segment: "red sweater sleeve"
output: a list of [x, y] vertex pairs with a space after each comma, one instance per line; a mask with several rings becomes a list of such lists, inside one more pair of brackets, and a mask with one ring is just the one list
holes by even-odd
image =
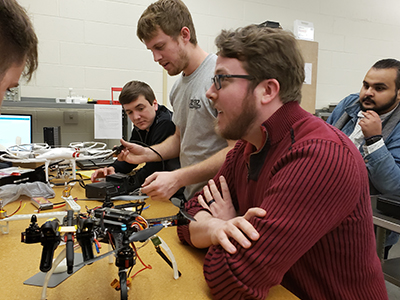
[[[256, 206], [264, 208], [268, 214], [263, 218], [254, 218], [251, 222], [260, 234], [261, 238], [248, 249], [241, 248], [239, 244], [233, 241], [238, 251], [235, 255], [231, 255], [218, 246], [211, 246], [205, 258], [204, 273], [207, 282], [215, 299], [265, 299], [270, 288], [275, 285], [282, 284], [301, 298], [322, 299], [345, 299], [368, 298], [376, 292], [376, 299], [384, 299], [385, 291], [374, 283], [380, 267], [374, 247], [374, 237], [372, 229], [372, 214], [369, 202], [367, 176], [362, 160], [347, 148], [339, 143], [325, 140], [314, 140], [310, 142], [299, 143], [289, 151], [278, 149], [270, 149], [268, 161], [261, 172], [257, 181], [247, 180], [246, 175], [246, 163], [241, 155], [231, 152], [220, 172], [226, 177], [231, 193], [240, 215], [244, 214], [248, 208]], [[190, 236], [187, 228], [179, 228], [179, 238], [190, 243]], [[194, 214], [200, 209], [193, 198], [188, 205], [189, 211]], [[314, 278], [323, 278], [317, 282]], [[354, 285], [354, 277], [358, 281]]]
[[[231, 195], [234, 196], [234, 186], [229, 184], [233, 179], [234, 174], [232, 169], [236, 166], [234, 160], [237, 153], [241, 148], [242, 150], [244, 146], [242, 142], [238, 142], [233, 149], [231, 149], [228, 153], [225, 161], [221, 168], [213, 179], [220, 190], [219, 177], [223, 174], [229, 186]], [[185, 209], [190, 215], [195, 216], [198, 212], [202, 210], [207, 211], [198, 203], [197, 199], [198, 195], [203, 194], [203, 191], [196, 193], [185, 205]], [[181, 242], [193, 246], [190, 239], [189, 225], [181, 225], [177, 229], [178, 236]], [[237, 204], [234, 198], [234, 205]]]

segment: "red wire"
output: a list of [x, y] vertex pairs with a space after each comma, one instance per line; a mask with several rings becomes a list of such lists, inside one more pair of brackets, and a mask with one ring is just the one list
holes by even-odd
[[17, 213], [21, 208], [22, 204], [22, 200], [20, 200], [20, 202], [19, 207], [15, 210], [17, 211], [15, 211], [11, 214], [6, 217], [10, 217]]
[[138, 271], [133, 275], [131, 277], [132, 279], [138, 274], [146, 269], [151, 269], [153, 268], [149, 265], [150, 266], [147, 266]]
[[62, 204], [58, 206], [53, 206], [53, 209], [57, 209], [62, 207], [66, 205], [65, 203], [63, 204]]
[[107, 232], [109, 237], [109, 242], [112, 246], [113, 249], [115, 249], [114, 242], [113, 244], [111, 233], [109, 232]]
[[138, 253], [136, 250], [136, 248], [134, 244], [135, 243], [131, 243], [131, 244], [133, 248], [136, 253], [137, 257], [140, 261], [144, 267], [145, 268], [143, 268], [135, 273], [135, 274], [131, 276], [132, 279], [139, 273], [145, 270], [146, 269], [152, 269], [152, 266], [151, 265], [147, 265], [143, 262]]
[[95, 240], [94, 238], [94, 241], [97, 245], [99, 249], [101, 249], [101, 245], [96, 238]]

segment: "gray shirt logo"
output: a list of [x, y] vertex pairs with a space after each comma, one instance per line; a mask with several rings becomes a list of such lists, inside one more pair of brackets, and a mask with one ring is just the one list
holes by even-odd
[[201, 107], [200, 100], [198, 99], [190, 99], [189, 108], [192, 109], [200, 109]]

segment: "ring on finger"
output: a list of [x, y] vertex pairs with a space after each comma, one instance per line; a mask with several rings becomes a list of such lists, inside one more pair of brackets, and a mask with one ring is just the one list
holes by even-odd
[[207, 203], [208, 207], [209, 206], [215, 202], [215, 200], [213, 199], [208, 202]]

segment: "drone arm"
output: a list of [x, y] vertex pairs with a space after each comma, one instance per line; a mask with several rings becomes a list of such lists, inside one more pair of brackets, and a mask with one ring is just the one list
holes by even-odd
[[76, 177], [76, 160], [74, 159], [73, 158], [72, 163], [73, 178], [75, 181]]
[[47, 159], [45, 162], [45, 170], [46, 182], [49, 182], [49, 165], [50, 163]]

